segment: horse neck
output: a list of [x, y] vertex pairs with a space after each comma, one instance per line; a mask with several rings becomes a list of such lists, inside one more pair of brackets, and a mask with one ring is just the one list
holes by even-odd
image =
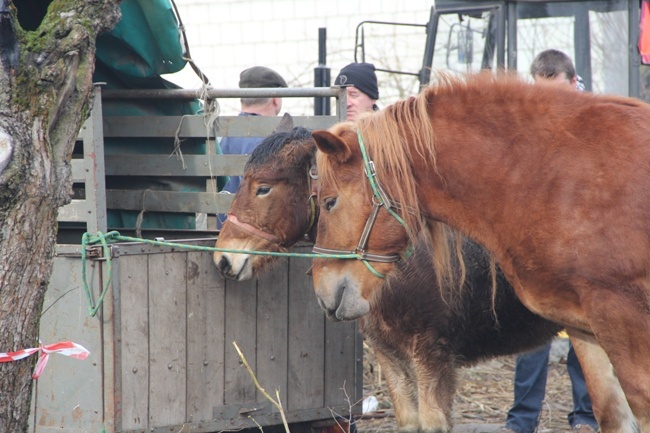
[[[471, 237], [490, 250], [509, 274], [510, 267], [506, 252], [517, 233], [508, 227], [508, 222], [524, 217], [519, 212], [525, 212], [525, 206], [518, 207], [513, 205], [524, 202], [526, 197], [515, 191], [518, 185], [511, 185], [511, 176], [503, 176], [504, 170], [510, 172], [515, 169], [513, 164], [518, 156], [508, 155], [508, 146], [503, 146], [503, 140], [510, 140], [506, 131], [500, 131], [500, 135], [494, 131], [479, 125], [471, 129], [459, 122], [458, 125], [436, 129], [436, 167], [416, 167], [418, 190], [423, 211], [429, 220], [441, 221]], [[516, 168], [521, 172], [521, 177], [526, 177], [526, 168]], [[474, 137], [481, 137], [480, 141]]]
[[[452, 110], [440, 110], [431, 119], [432, 130], [435, 137], [435, 162], [421, 156], [422, 149], [408, 148], [411, 153], [410, 158], [414, 165], [415, 185], [421, 205], [420, 211], [431, 221], [441, 221], [459, 230], [494, 250], [501, 250], [500, 240], [493, 236], [493, 226], [499, 223], [500, 217], [506, 212], [507, 200], [503, 195], [512, 193], [512, 189], [508, 185], [508, 178], [502, 175], [504, 171], [513, 169], [511, 163], [520, 156], [509, 154], [509, 148], [501, 143], [511, 140], [511, 131], [507, 130], [496, 131], [490, 126], [497, 122], [490, 119], [491, 115], [499, 116], [499, 113], [483, 113], [483, 122], [467, 122], [468, 114], [456, 113]], [[478, 112], [473, 116], [479, 116]]]

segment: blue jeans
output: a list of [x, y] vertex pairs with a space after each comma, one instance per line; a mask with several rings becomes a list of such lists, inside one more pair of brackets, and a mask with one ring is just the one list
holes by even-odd
[[[508, 413], [505, 427], [519, 433], [532, 433], [536, 430], [542, 410], [542, 406], [545, 395], [549, 357], [551, 346], [550, 344], [536, 351], [518, 356], [516, 360], [514, 383], [514, 403]], [[570, 342], [567, 360], [567, 369], [571, 380], [574, 409], [568, 415], [568, 421], [572, 428], [579, 424], [586, 424], [598, 431], [598, 425], [593, 413], [591, 402], [588, 394], [584, 377], [578, 360]]]

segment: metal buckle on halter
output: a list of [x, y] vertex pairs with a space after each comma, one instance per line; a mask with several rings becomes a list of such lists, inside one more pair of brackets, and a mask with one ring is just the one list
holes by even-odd
[[[367, 177], [376, 177], [376, 172], [374, 162], [375, 161], [369, 160], [366, 167], [365, 166], [364, 171]], [[368, 170], [370, 170], [370, 174], [369, 172]]]

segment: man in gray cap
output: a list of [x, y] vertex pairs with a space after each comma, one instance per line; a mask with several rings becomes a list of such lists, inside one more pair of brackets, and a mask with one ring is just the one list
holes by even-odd
[[[262, 66], [255, 66], [241, 71], [239, 85], [240, 88], [284, 88], [288, 87], [286, 82], [280, 74], [269, 68]], [[272, 97], [274, 98], [241, 98], [241, 111], [238, 116], [274, 116], [278, 115], [282, 107], [282, 98]], [[224, 137], [220, 143], [223, 154], [250, 154], [254, 148], [262, 142], [263, 137]], [[241, 180], [241, 176], [231, 176], [229, 181], [222, 190], [234, 193], [237, 191]]]
[[[275, 71], [267, 67], [261, 66], [255, 66], [241, 71], [239, 85], [240, 88], [284, 88], [288, 87], [286, 82], [282, 76]], [[282, 108], [282, 99], [277, 97], [268, 98], [241, 98], [241, 111], [238, 116], [277, 116]], [[220, 146], [223, 154], [249, 154], [263, 141], [264, 137], [224, 137], [220, 142]], [[241, 176], [230, 176], [229, 180], [221, 191], [235, 194], [238, 189], [241, 181]], [[219, 214], [217, 224], [219, 229], [228, 216], [227, 215]]]
[[355, 120], [361, 113], [379, 110], [376, 103], [379, 97], [378, 84], [374, 65], [370, 63], [352, 63], [342, 68], [334, 83], [336, 85], [346, 86], [347, 100], [347, 120]]

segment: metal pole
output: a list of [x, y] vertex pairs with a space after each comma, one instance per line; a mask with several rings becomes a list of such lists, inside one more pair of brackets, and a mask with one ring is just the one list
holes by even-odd
[[[330, 69], [326, 65], [326, 28], [319, 28], [319, 47], [318, 64], [314, 70], [314, 87], [330, 87]], [[314, 97], [314, 115], [330, 115], [330, 98], [320, 97]]]
[[640, 98], [640, 70], [641, 64], [640, 53], [637, 44], [638, 43], [640, 30], [638, 25], [640, 18], [639, 2], [636, 0], [628, 0], [628, 43], [629, 63], [628, 67], [629, 71], [629, 79], [628, 84], [630, 97]]

